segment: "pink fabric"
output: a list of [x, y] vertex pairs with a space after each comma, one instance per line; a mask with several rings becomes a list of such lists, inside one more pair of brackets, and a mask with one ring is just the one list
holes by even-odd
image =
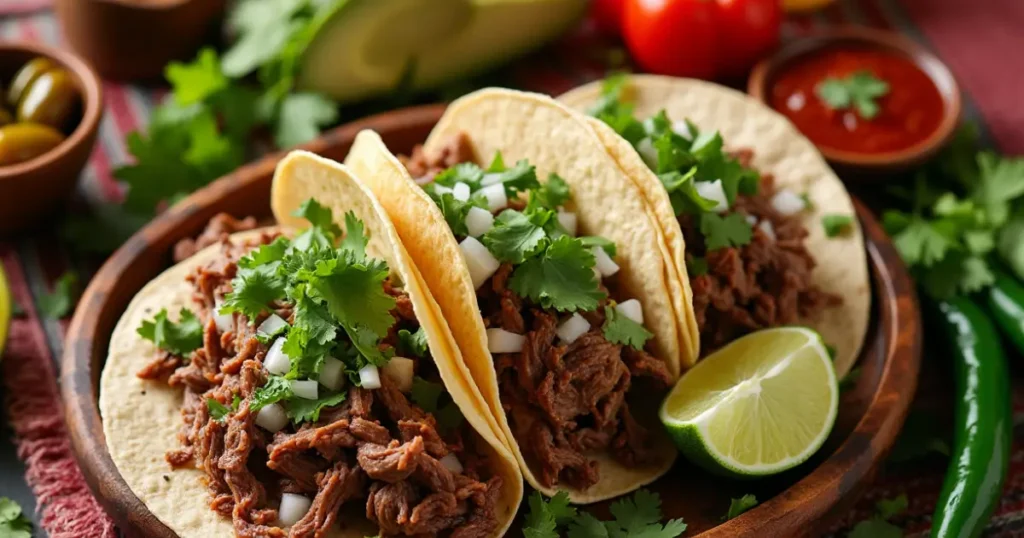
[[9, 15], [17, 15], [30, 13], [49, 8], [52, 4], [52, 0], [2, 0], [0, 3], [0, 16]]

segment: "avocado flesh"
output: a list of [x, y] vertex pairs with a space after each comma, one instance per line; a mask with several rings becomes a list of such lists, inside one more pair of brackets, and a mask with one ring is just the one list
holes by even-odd
[[586, 6], [586, 0], [347, 0], [323, 18], [301, 60], [299, 85], [304, 89], [325, 94], [340, 102], [355, 101], [395, 89], [411, 62], [414, 70], [412, 84], [415, 89], [428, 89], [473, 73], [536, 48], [559, 34], [581, 16]]

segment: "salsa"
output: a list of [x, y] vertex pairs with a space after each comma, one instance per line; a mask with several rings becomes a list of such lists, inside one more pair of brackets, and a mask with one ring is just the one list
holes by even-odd
[[[842, 151], [872, 154], [900, 151], [922, 142], [937, 129], [943, 117], [945, 107], [942, 95], [930, 77], [906, 57], [877, 48], [826, 48], [795, 61], [776, 78], [770, 90], [770, 105], [785, 115], [806, 135], [819, 146]], [[855, 103], [837, 107], [837, 100], [827, 100], [821, 96], [821, 86], [826, 83], [841, 86], [850, 79], [872, 79], [885, 88], [867, 100], [867, 113]]]

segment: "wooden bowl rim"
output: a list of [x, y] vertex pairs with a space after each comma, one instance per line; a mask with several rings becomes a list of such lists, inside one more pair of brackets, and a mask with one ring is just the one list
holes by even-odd
[[82, 145], [89, 143], [90, 136], [97, 132], [103, 112], [103, 95], [102, 84], [98, 75], [94, 69], [77, 55], [66, 50], [35, 42], [0, 42], [0, 54], [11, 52], [28, 52], [37, 56], [43, 56], [55, 61], [70, 71], [77, 80], [84, 105], [81, 119], [70, 136], [53, 149], [35, 158], [25, 162], [7, 166], [0, 166], [0, 181], [30, 174], [66, 158]]
[[[872, 473], [892, 445], [905, 418], [916, 387], [921, 351], [920, 315], [913, 283], [879, 222], [861, 202], [854, 200], [855, 208], [864, 230], [881, 334], [885, 343], [884, 364], [863, 416], [833, 453], [797, 482], [744, 514], [698, 535], [702, 538], [728, 537], [757, 528], [767, 521], [789, 533], [798, 534], [809, 513], [801, 509], [821, 493], [805, 486], [825, 484], [844, 494], [859, 486]], [[88, 484], [101, 503], [119, 523], [142, 517], [148, 536], [175, 538], [175, 534], [152, 515], [124, 482], [107, 452], [98, 407], [97, 390], [100, 373], [92, 368], [92, 351], [97, 342], [104, 344], [97, 349], [105, 350], [110, 336], [96, 334], [97, 316], [92, 315], [119, 284], [117, 276], [131, 269], [132, 265], [149, 251], [150, 238], [173, 234], [200, 207], [209, 206], [264, 176], [283, 155], [282, 151], [251, 163], [194, 193], [136, 233], [102, 265], [83, 294], [67, 332], [65, 350], [61, 363], [61, 390], [72, 447]], [[446, 105], [426, 105], [382, 113], [337, 128], [303, 147], [316, 153], [353, 139], [358, 131], [404, 121], [409, 125], [439, 119]], [[832, 505], [815, 506], [812, 519], [825, 517]], [[903, 368], [895, 368], [896, 360], [906, 361]], [[879, 452], [867, 449], [874, 443]], [[117, 478], [104, 481], [105, 474]], [[884, 394], [899, 394], [895, 399]]]
[[901, 168], [922, 162], [942, 148], [954, 134], [962, 109], [962, 94], [956, 79], [946, 64], [927, 48], [895, 32], [857, 26], [844, 25], [829, 29], [818, 31], [786, 44], [771, 56], [760, 61], [753, 69], [748, 80], [747, 93], [771, 108], [768, 97], [769, 85], [776, 76], [792, 62], [806, 55], [843, 43], [854, 43], [895, 53], [907, 58], [917, 67], [928, 76], [943, 98], [944, 108], [942, 121], [928, 137], [914, 145], [901, 150], [881, 153], [863, 153], [841, 150], [815, 144], [819, 151], [831, 162], [849, 167], [874, 169]]

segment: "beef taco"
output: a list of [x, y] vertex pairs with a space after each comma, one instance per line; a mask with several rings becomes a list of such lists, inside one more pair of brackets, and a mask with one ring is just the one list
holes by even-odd
[[279, 164], [273, 183], [272, 204], [278, 225], [229, 235], [230, 230], [255, 226], [255, 222], [218, 217], [205, 234], [176, 248], [178, 256], [191, 255], [153, 280], [133, 299], [114, 330], [101, 382], [100, 408], [110, 455], [128, 486], [160, 521], [183, 538], [240, 537], [349, 537], [410, 535], [467, 538], [499, 536], [507, 529], [522, 499], [523, 485], [517, 463], [483, 410], [484, 404], [461, 359], [457, 345], [381, 206], [342, 166], [305, 152], [293, 152]]
[[374, 132], [360, 132], [346, 162], [369, 185], [384, 205], [446, 318], [493, 417], [506, 436], [528, 482], [543, 493], [567, 490], [573, 503], [592, 502], [623, 494], [655, 480], [670, 468], [676, 453], [657, 422], [656, 409], [663, 392], [677, 376], [679, 351], [691, 345], [685, 322], [677, 318], [674, 272], [664, 261], [661, 231], [644, 210], [637, 187], [623, 175], [582, 118], [546, 96], [489, 88], [453, 102], [426, 142], [409, 156], [394, 158]]
[[863, 240], [850, 195], [810, 141], [783, 116], [742, 93], [709, 82], [646, 75], [616, 77], [577, 88], [558, 98], [561, 102], [594, 116], [588, 120], [608, 151], [641, 190], [648, 211], [660, 225], [669, 245], [671, 263], [688, 289], [699, 332], [700, 354], [683, 359], [686, 364], [742, 335], [761, 328], [795, 324], [811, 326], [835, 349], [835, 365], [839, 377], [849, 371], [859, 353], [868, 325], [871, 295]]

